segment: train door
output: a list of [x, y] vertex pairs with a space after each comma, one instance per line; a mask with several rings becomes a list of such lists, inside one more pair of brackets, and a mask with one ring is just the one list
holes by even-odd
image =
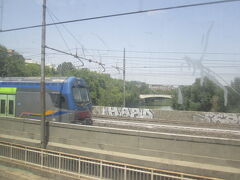
[[7, 116], [7, 95], [0, 95], [0, 116]]
[[0, 95], [0, 116], [15, 116], [15, 95]]
[[7, 116], [15, 116], [15, 95], [8, 95], [7, 104]]

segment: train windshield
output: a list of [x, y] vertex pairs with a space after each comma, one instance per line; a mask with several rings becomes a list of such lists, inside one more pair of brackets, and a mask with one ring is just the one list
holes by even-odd
[[87, 88], [81, 87], [73, 87], [72, 89], [74, 101], [77, 103], [80, 103], [89, 102], [89, 97]]

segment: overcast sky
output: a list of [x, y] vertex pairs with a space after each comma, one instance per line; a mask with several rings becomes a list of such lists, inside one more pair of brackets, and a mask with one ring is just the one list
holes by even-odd
[[[229, 83], [235, 77], [240, 76], [240, 2], [228, 3], [171, 10], [94, 20], [55, 26], [51, 26], [47, 27], [47, 45], [51, 47], [63, 50], [86, 57], [106, 64], [106, 73], [110, 73], [114, 78], [122, 78], [122, 72], [113, 68], [113, 66], [122, 67], [123, 53], [123, 49], [126, 48], [126, 79], [146, 82], [152, 84], [171, 84], [175, 85], [184, 84], [191, 84], [200, 74], [198, 70], [193, 75], [193, 68], [188, 65], [184, 59], [187, 55], [193, 62], [198, 62], [204, 50], [204, 45], [207, 41], [206, 37], [211, 25], [212, 27], [209, 36], [205, 54], [202, 64], [224, 79]], [[203, 2], [208, 2], [213, 0], [123, 0], [119, 1], [107, 0], [47, 0], [47, 22], [60, 21], [91, 17], [125, 12], [173, 6]], [[25, 26], [41, 24], [42, 0], [1, 0], [3, 3], [3, 16], [1, 19], [2, 29], [8, 29]], [[11, 32], [0, 33], [0, 43], [8, 48], [13, 49], [24, 55], [25, 58], [40, 61], [41, 32], [41, 28]], [[56, 65], [65, 61], [70, 62], [77, 66], [81, 65], [76, 59], [62, 54], [47, 50], [46, 63]], [[97, 65], [85, 62], [85, 67], [95, 71], [101, 72], [102, 68]]]

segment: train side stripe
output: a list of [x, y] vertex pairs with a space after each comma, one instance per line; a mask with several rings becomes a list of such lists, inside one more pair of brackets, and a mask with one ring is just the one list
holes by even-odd
[[[63, 114], [70, 113], [66, 111], [59, 111], [49, 110], [45, 112], [45, 116], [47, 117], [54, 116], [58, 116]], [[28, 112], [24, 112], [20, 114], [20, 117], [24, 116], [22, 115], [29, 116], [33, 116], [38, 117], [43, 115], [40, 113], [34, 113]]]

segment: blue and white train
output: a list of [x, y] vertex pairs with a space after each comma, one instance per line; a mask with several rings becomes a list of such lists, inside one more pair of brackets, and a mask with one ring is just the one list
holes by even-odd
[[[92, 124], [92, 105], [87, 86], [86, 82], [82, 78], [68, 77], [52, 77], [50, 78], [46, 78], [45, 82], [46, 94], [46, 110], [45, 115], [47, 120], [61, 122], [71, 123]], [[37, 119], [41, 119], [40, 94], [40, 77], [34, 77], [30, 78], [26, 77], [12, 77], [10, 78], [0, 78], [0, 116], [21, 117], [26, 118]]]

